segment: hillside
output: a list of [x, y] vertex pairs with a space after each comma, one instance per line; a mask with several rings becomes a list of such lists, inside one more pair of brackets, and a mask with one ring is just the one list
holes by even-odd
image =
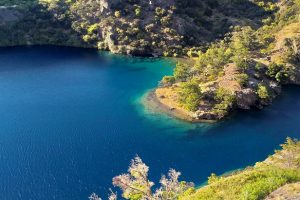
[[[262, 20], [263, 25], [258, 29], [248, 26], [237, 26], [222, 39], [212, 43], [206, 48], [199, 50], [193, 48], [189, 50], [187, 54], [192, 62], [185, 61], [178, 63], [173, 76], [164, 77], [159, 88], [152, 95], [165, 109], [165, 111], [180, 118], [192, 121], [205, 120], [217, 120], [222, 119], [230, 114], [233, 110], [240, 109], [262, 108], [271, 104], [273, 100], [281, 93], [281, 86], [288, 84], [300, 84], [300, 73], [299, 69], [300, 59], [300, 2], [297, 0], [292, 1], [282, 1], [272, 4], [275, 9], [274, 14]], [[181, 110], [180, 114], [177, 113]]]
[[[240, 1], [216, 0], [212, 1], [206, 0], [189, 1], [175, 0], [162, 1], [160, 0], [127, 0], [123, 1], [117, 0], [110, 1], [104, 0], [95, 1], [83, 0], [41, 0], [37, 1], [7, 0], [0, 4], [0, 24], [2, 24], [0, 31], [0, 45], [3, 46], [34, 44], [49, 44], [75, 46], [92, 47], [104, 50], [109, 50], [115, 53], [121, 53], [135, 55], [149, 56], [153, 55], [158, 56], [176, 56], [185, 55], [187, 50], [191, 47], [199, 47], [218, 38], [222, 38], [224, 34], [228, 32], [231, 26], [242, 25], [250, 25], [254, 27], [260, 26], [262, 17], [270, 14], [270, 11], [266, 11], [255, 4], [246, 0]], [[12, 19], [8, 16], [14, 16]]]
[[[208, 179], [208, 185], [199, 189], [194, 193], [187, 195], [182, 198], [184, 200], [214, 200], [218, 199], [229, 200], [235, 199], [236, 200], [242, 199], [253, 200], [266, 198], [267, 200], [272, 199], [298, 199], [300, 192], [299, 188], [300, 174], [300, 161], [299, 163], [300, 155], [300, 145], [299, 141], [295, 141], [288, 139], [286, 143], [281, 147], [284, 149], [274, 152], [276, 153], [265, 160], [265, 161], [256, 163], [255, 167], [249, 167], [241, 171], [228, 176], [220, 177], [213, 175]], [[280, 198], [285, 196], [287, 198]], [[295, 184], [288, 184], [293, 183]]]
[[[157, 186], [155, 191], [152, 188], [155, 184], [148, 179], [149, 167], [137, 156], [131, 163], [127, 173], [117, 176], [113, 178], [113, 185], [119, 187], [122, 191], [122, 197], [126, 199], [135, 200], [177, 200], [253, 200], [259, 200], [264, 199], [268, 200], [275, 199], [295, 200], [299, 198], [300, 190], [299, 186], [300, 180], [300, 141], [287, 138], [286, 144], [281, 145], [282, 149], [276, 151], [264, 161], [256, 163], [253, 167], [249, 167], [223, 176], [217, 176], [213, 173], [208, 179], [208, 185], [199, 188], [195, 188], [193, 183], [179, 180], [181, 173], [170, 168], [168, 176], [163, 175], [160, 181], [161, 187]], [[118, 199], [118, 195], [112, 192], [109, 200], [114, 200]], [[90, 196], [90, 200], [98, 200], [100, 199], [95, 193]]]

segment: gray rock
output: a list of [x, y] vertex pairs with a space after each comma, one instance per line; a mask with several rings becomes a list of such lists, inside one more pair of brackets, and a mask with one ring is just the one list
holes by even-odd
[[246, 89], [244, 89], [237, 93], [237, 104], [238, 108], [244, 109], [248, 110], [249, 109], [257, 103], [258, 99], [258, 97], [256, 93], [252, 89], [248, 88]]

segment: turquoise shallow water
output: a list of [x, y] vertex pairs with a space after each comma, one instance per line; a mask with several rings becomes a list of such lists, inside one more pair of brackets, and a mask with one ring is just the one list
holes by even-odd
[[161, 173], [166, 173], [171, 166], [183, 173], [183, 179], [200, 184], [213, 172], [219, 174], [249, 165], [263, 159], [282, 143], [287, 136], [300, 138], [300, 88], [287, 86], [283, 95], [271, 106], [261, 111], [239, 112], [230, 119], [216, 124], [192, 124], [176, 120], [157, 113], [150, 112], [139, 103], [140, 98], [150, 89], [155, 87], [163, 75], [171, 74], [173, 64], [166, 60], [135, 58], [109, 55], [108, 53], [100, 53], [93, 50], [56, 47], [36, 47], [30, 48], [21, 47], [0, 49], [0, 200], [72, 200], [87, 199], [90, 193], [95, 192], [105, 197], [111, 185], [111, 180], [114, 176], [126, 171], [130, 160], [138, 153], [150, 167], [150, 178], [157, 182]]

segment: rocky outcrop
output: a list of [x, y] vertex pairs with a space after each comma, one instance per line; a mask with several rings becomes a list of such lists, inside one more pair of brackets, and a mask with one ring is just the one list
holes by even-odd
[[300, 198], [300, 182], [297, 183], [289, 184], [288, 184], [281, 187], [273, 192], [264, 199], [266, 200], [299, 200]]
[[237, 106], [238, 108], [248, 110], [256, 104], [258, 100], [258, 97], [256, 93], [253, 89], [247, 88], [242, 90], [238, 92], [237, 91], [236, 100]]
[[221, 114], [210, 112], [212, 111], [199, 110], [197, 111], [193, 114], [193, 117], [197, 120], [205, 121], [206, 120], [210, 121], [214, 121], [222, 119], [225, 116], [223, 115], [219, 115]]

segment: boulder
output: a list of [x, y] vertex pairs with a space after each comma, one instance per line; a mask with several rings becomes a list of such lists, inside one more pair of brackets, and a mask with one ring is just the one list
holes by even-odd
[[256, 106], [255, 105], [258, 100], [258, 97], [256, 93], [252, 89], [248, 88], [242, 90], [238, 92], [237, 91], [236, 101], [237, 99], [237, 104], [238, 108], [243, 109], [249, 110], [252, 106]]

